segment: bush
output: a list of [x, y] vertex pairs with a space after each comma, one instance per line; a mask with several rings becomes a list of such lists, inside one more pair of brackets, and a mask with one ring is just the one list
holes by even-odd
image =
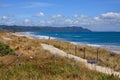
[[15, 54], [14, 50], [11, 49], [9, 45], [1, 43], [0, 44], [0, 56], [9, 55], [14, 55]]

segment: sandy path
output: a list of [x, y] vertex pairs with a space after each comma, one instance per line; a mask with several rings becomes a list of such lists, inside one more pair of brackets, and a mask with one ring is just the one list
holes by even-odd
[[119, 76], [120, 79], [120, 72], [117, 72], [109, 68], [96, 65], [97, 64], [91, 64], [87, 63], [87, 60], [85, 59], [83, 59], [79, 57], [69, 54], [68, 54], [65, 52], [53, 46], [45, 44], [41, 44], [42, 46], [45, 50], [49, 50], [51, 53], [60, 55], [66, 57], [71, 58], [69, 59], [73, 59], [77, 61], [84, 62], [87, 67], [92, 70], [93, 70], [107, 74], [112, 75], [112, 74], [115, 75]]

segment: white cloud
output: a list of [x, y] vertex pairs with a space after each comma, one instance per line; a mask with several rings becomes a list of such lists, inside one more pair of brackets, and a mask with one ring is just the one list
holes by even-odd
[[15, 22], [13, 21], [11, 22], [6, 22], [7, 25], [11, 26], [15, 24]]
[[48, 24], [52, 24], [54, 21], [47, 21]]
[[110, 12], [103, 14], [100, 16], [105, 19], [120, 19], [120, 13]]
[[0, 19], [4, 20], [8, 20], [9, 16], [2, 16], [2, 18]]
[[15, 22], [15, 16], [11, 14], [9, 14], [7, 15], [1, 16], [0, 19], [0, 24], [7, 25], [17, 24]]
[[[101, 25], [101, 28], [103, 26], [109, 26], [109, 28], [115, 27], [119, 27], [120, 25], [120, 13], [111, 12], [107, 12], [107, 13], [102, 14], [99, 16], [94, 17], [93, 19], [93, 23], [92, 24], [96, 26], [99, 25]], [[106, 27], [104, 27], [104, 28], [105, 28]]]
[[102, 20], [98, 17], [94, 17], [93, 19], [97, 21]]
[[74, 24], [78, 25], [80, 23], [77, 19], [76, 21], [75, 19]]
[[78, 19], [82, 19], [87, 18], [87, 16], [82, 14], [81, 15], [75, 14], [72, 16]]
[[26, 19], [25, 18], [24, 23], [30, 23], [32, 21], [30, 19]]
[[54, 22], [53, 20], [42, 20], [36, 23], [38, 27], [39, 26], [51, 26], [55, 23]]
[[72, 24], [74, 22], [70, 19], [66, 19], [64, 22], [68, 24]]
[[[117, 17], [117, 19], [115, 18], [111, 20], [111, 18], [107, 18], [107, 21], [105, 17], [104, 19], [103, 16], [106, 17], [106, 15], [104, 15], [108, 13], [106, 13], [103, 15], [102, 13], [100, 16], [96, 16], [90, 17], [83, 15], [75, 15], [72, 17], [67, 16], [69, 17], [67, 17], [59, 14], [52, 16], [52, 19], [42, 20], [36, 25], [45, 26], [62, 26], [60, 27], [65, 26], [80, 26], [94, 30], [104, 30], [102, 31], [108, 30], [112, 30], [116, 28], [117, 28], [117, 30], [120, 25], [120, 19], [119, 21]], [[35, 22], [34, 24], [36, 24]]]
[[58, 15], [53, 15], [52, 18], [54, 19], [58, 18], [62, 18], [63, 16], [60, 14], [56, 14]]
[[87, 18], [87, 16], [85, 15], [80, 15], [80, 18]]
[[80, 16], [77, 14], [72, 15], [75, 17], [76, 17]]
[[39, 13], [35, 16], [39, 17], [43, 17], [45, 14], [42, 12]]
[[[25, 17], [21, 18], [23, 17], [16, 19], [20, 21], [19, 22], [19, 24], [24, 25], [29, 25], [33, 26], [31, 25], [42, 26], [61, 26], [59, 27], [66, 26], [80, 26], [94, 30], [119, 30], [120, 32], [120, 17], [119, 19], [120, 13], [109, 12], [107, 13], [101, 14], [98, 16], [89, 17], [89, 16], [75, 14], [75, 15], [71, 17], [72, 16], [65, 16], [60, 14], [54, 15], [50, 17], [49, 16], [47, 20], [46, 18], [44, 19], [45, 18], [37, 19], [32, 18], [34, 19], [31, 18], [33, 17], [27, 17], [25, 20]], [[16, 20], [12, 20], [11, 17], [12, 16], [2, 16], [1, 19], [2, 20], [1, 23], [12, 24], [17, 25], [18, 23], [16, 22], [11, 22]], [[41, 17], [45, 15], [43, 14], [45, 13], [41, 12], [40, 13], [35, 16]]]

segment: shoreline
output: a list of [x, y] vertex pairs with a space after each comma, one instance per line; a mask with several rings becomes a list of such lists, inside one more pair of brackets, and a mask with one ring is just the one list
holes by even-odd
[[[24, 36], [30, 39], [41, 39], [50, 40], [48, 39], [53, 40], [61, 40], [53, 37], [47, 36], [37, 35], [39, 36], [31, 34], [31, 32], [14, 32], [16, 33], [12, 33], [12, 35], [20, 36]], [[120, 50], [116, 50], [108, 49], [106, 46], [106, 48], [100, 45], [96, 44], [91, 44], [87, 43], [89, 44], [85, 43], [87, 44], [80, 42], [78, 42], [66, 41], [69, 42], [72, 44], [82, 46], [88, 46], [98, 48], [102, 48], [110, 51], [113, 52], [120, 54]], [[66, 40], [62, 40], [60, 41], [64, 41]]]

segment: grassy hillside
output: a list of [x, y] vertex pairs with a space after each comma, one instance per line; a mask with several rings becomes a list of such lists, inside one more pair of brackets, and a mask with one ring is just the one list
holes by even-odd
[[[94, 71], [88, 69], [84, 64], [84, 63], [79, 62], [75, 62], [73, 59], [69, 59], [65, 57], [63, 57], [56, 55], [52, 55], [50, 52], [43, 49], [40, 44], [41, 44], [41, 41], [33, 39], [29, 39], [26, 37], [19, 37], [12, 35], [11, 34], [11, 33], [2, 32], [2, 34], [0, 31], [0, 42], [6, 44], [10, 45], [10, 48], [14, 50], [17, 53], [14, 55], [5, 55], [1, 57], [0, 58], [0, 80], [119, 80], [118, 76], [108, 75]], [[3, 38], [9, 38], [12, 40], [6, 40]]]

